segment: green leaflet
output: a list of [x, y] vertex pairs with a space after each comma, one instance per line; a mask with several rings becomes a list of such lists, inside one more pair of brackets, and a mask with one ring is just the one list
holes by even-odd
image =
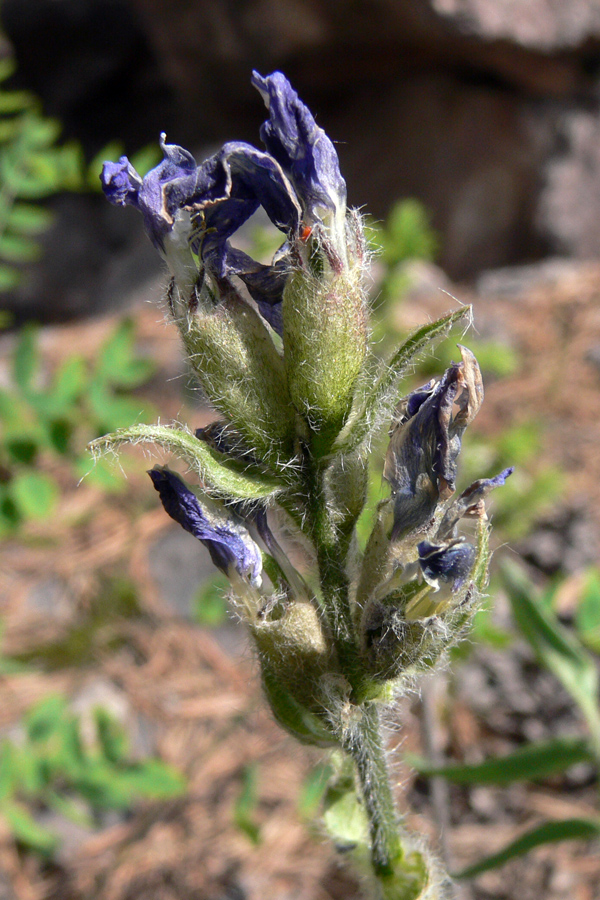
[[139, 425], [124, 428], [93, 441], [89, 447], [95, 458], [117, 450], [122, 444], [154, 444], [162, 449], [175, 454], [189, 465], [206, 484], [207, 489], [220, 496], [242, 500], [266, 499], [273, 496], [282, 489], [281, 479], [275, 479], [263, 473], [257, 468], [233, 460], [213, 449], [187, 431], [172, 427], [157, 425]]
[[58, 840], [51, 832], [38, 824], [23, 804], [15, 800], [10, 799], [2, 802], [2, 814], [17, 841], [45, 856], [50, 856], [56, 848]]
[[453, 878], [471, 878], [481, 873], [500, 866], [516, 856], [523, 855], [536, 847], [544, 844], [566, 840], [577, 839], [589, 840], [600, 837], [600, 820], [591, 820], [575, 818], [545, 823], [527, 832], [497, 853], [484, 858], [477, 863], [453, 874]]
[[356, 387], [353, 407], [332, 448], [332, 453], [349, 453], [370, 436], [375, 423], [390, 416], [397, 401], [396, 391], [398, 383], [418, 357], [431, 346], [433, 342], [446, 336], [453, 326], [462, 321], [469, 322], [472, 312], [471, 307], [467, 306], [425, 325], [413, 332], [395, 352], [388, 361], [380, 365], [379, 373], [368, 373]]
[[542, 663], [551, 671], [578, 704], [589, 726], [592, 736], [596, 758], [600, 758], [600, 735], [599, 680], [595, 661], [576, 637], [560, 624], [555, 615], [543, 606], [535, 596], [534, 589], [517, 566], [505, 564], [503, 568], [503, 580], [506, 587], [516, 623]]
[[480, 764], [464, 765], [434, 766], [426, 760], [410, 754], [405, 755], [406, 761], [424, 775], [443, 777], [454, 783], [468, 785], [506, 785], [519, 780], [537, 780], [565, 770], [576, 763], [594, 761], [594, 755], [587, 740], [574, 737], [564, 737], [527, 745], [506, 756], [487, 759]]

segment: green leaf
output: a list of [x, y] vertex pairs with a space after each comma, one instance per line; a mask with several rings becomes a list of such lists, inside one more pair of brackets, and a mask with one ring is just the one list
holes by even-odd
[[99, 747], [105, 759], [112, 764], [117, 764], [125, 760], [128, 753], [128, 737], [124, 728], [104, 707], [97, 707], [94, 711], [94, 716]]
[[86, 396], [97, 423], [97, 431], [113, 431], [126, 428], [130, 426], [150, 412], [148, 403], [140, 398], [115, 395], [110, 387], [105, 383], [94, 378], [88, 385]]
[[[24, 134], [28, 147], [38, 150], [43, 150], [49, 147], [56, 142], [60, 135], [61, 131], [61, 126], [59, 120], [46, 117], [40, 114], [39, 110], [33, 109], [26, 117], [24, 124]], [[32, 158], [36, 163], [41, 162], [47, 164], [48, 157], [43, 154], [37, 154]]]
[[22, 518], [11, 497], [5, 486], [0, 484], [0, 538], [14, 533], [22, 523]]
[[66, 698], [62, 694], [53, 693], [46, 696], [33, 707], [25, 716], [25, 725], [28, 737], [33, 742], [44, 740], [51, 734], [55, 733], [68, 708]]
[[0, 810], [16, 840], [25, 846], [45, 856], [51, 856], [58, 843], [58, 839], [48, 830], [38, 825], [26, 808], [21, 804], [13, 800], [5, 799], [0, 806]]
[[9, 226], [12, 231], [22, 235], [38, 235], [44, 233], [50, 226], [55, 218], [51, 211], [37, 205], [17, 202], [12, 207], [10, 214]]
[[577, 703], [586, 719], [591, 731], [597, 758], [600, 754], [599, 678], [595, 661], [587, 652], [577, 638], [560, 624], [555, 615], [541, 604], [535, 594], [533, 587], [518, 567], [506, 563], [502, 570], [503, 581], [507, 590], [515, 620], [522, 633], [531, 645], [539, 659], [556, 677]]
[[[66, 429], [70, 434], [72, 427], [69, 421], [80, 418], [80, 413], [78, 407], [78, 400], [83, 393], [87, 382], [87, 368], [84, 360], [76, 355], [66, 359], [57, 371], [50, 387], [45, 391], [27, 391], [27, 400], [36, 413], [39, 420], [44, 420], [47, 433]], [[51, 434], [50, 443], [56, 447], [56, 441]]]
[[181, 796], [186, 790], [186, 780], [180, 772], [158, 759], [148, 759], [119, 773], [119, 777], [125, 780], [134, 799], [159, 800], [165, 800]]
[[91, 460], [89, 456], [84, 456], [77, 459], [74, 464], [75, 473], [81, 481], [85, 479], [86, 483], [93, 485], [106, 492], [111, 493], [120, 493], [124, 491], [126, 483], [121, 470], [116, 470], [114, 466], [108, 460], [101, 458]]
[[113, 379], [118, 379], [122, 370], [126, 369], [131, 360], [134, 346], [134, 325], [132, 319], [126, 318], [120, 323], [101, 348], [96, 362], [96, 373], [99, 379], [113, 384], [117, 382]]
[[[130, 158], [131, 163], [141, 177], [143, 177], [153, 168], [158, 165], [162, 158], [162, 154], [159, 146], [155, 143], [150, 143], [132, 155]], [[104, 159], [111, 158], [105, 156]], [[279, 244], [274, 248], [276, 249]]]
[[518, 780], [538, 780], [563, 771], [575, 764], [582, 762], [594, 762], [595, 758], [588, 741], [580, 738], [564, 737], [527, 745], [508, 755], [501, 757], [490, 758], [479, 764], [440, 766], [433, 765], [426, 760], [410, 754], [405, 755], [406, 761], [422, 774], [430, 777], [439, 776], [457, 784], [498, 785], [506, 785]]
[[298, 702], [281, 683], [277, 675], [263, 661], [261, 667], [262, 683], [271, 710], [275, 718], [280, 725], [302, 743], [323, 747], [330, 747], [337, 744], [337, 740], [334, 736], [317, 717]]
[[154, 374], [156, 370], [156, 365], [153, 360], [146, 358], [134, 358], [129, 361], [127, 365], [122, 367], [120, 371], [114, 373], [112, 379], [112, 384], [116, 387], [130, 390], [138, 387], [146, 383]]
[[19, 473], [10, 483], [10, 493], [21, 514], [27, 519], [42, 520], [48, 517], [54, 510], [58, 501], [59, 493], [58, 485], [52, 477], [40, 472], [32, 471]]
[[4, 265], [0, 265], [0, 292], [5, 291], [5, 292], [13, 290], [23, 281], [23, 273], [17, 270]]
[[1, 419], [6, 427], [8, 425], [13, 426], [23, 423], [24, 419], [21, 399], [17, 394], [11, 393], [0, 388], [0, 421]]
[[15, 792], [26, 797], [36, 798], [47, 787], [47, 775], [45, 771], [45, 767], [40, 761], [34, 747], [30, 744], [25, 743], [20, 746], [12, 745]]
[[225, 623], [228, 618], [228, 608], [225, 596], [229, 585], [228, 579], [221, 575], [216, 575], [204, 584], [199, 590], [194, 599], [194, 617], [198, 624], [207, 627], [217, 627]]
[[424, 351], [431, 347], [434, 342], [446, 336], [454, 325], [461, 323], [468, 323], [472, 314], [471, 306], [467, 306], [419, 328], [409, 336], [387, 362], [381, 364], [378, 376], [363, 379], [362, 385], [357, 389], [352, 409], [347, 421], [335, 441], [332, 452], [350, 453], [370, 435], [376, 423], [389, 418], [398, 399], [397, 394], [398, 384], [410, 367]]
[[4, 81], [14, 74], [16, 67], [16, 62], [13, 56], [8, 55], [1, 59], [0, 60], [0, 82]]
[[408, 198], [395, 203], [387, 218], [385, 229], [380, 232], [380, 237], [383, 247], [383, 258], [385, 263], [390, 266], [396, 266], [399, 262], [411, 259], [432, 259], [438, 247], [438, 240], [430, 225], [428, 212], [419, 200]]
[[50, 388], [39, 400], [39, 411], [47, 417], [54, 417], [74, 415], [77, 410], [77, 402], [83, 393], [87, 383], [87, 367], [85, 361], [82, 357], [74, 355], [66, 359], [56, 371]]
[[497, 853], [484, 858], [477, 863], [462, 870], [452, 876], [457, 879], [471, 878], [491, 869], [500, 867], [511, 859], [524, 854], [541, 845], [567, 840], [577, 839], [586, 840], [595, 839], [600, 836], [600, 820], [591, 820], [574, 818], [545, 823], [527, 832]]
[[156, 369], [155, 363], [150, 358], [138, 357], [134, 356], [135, 346], [135, 333], [134, 324], [131, 319], [124, 319], [105, 343], [100, 352], [96, 366], [96, 377], [98, 381], [121, 388], [131, 389], [139, 386], [147, 381], [154, 373]]
[[33, 378], [39, 367], [38, 336], [38, 327], [31, 325], [27, 325], [21, 331], [20, 336], [15, 351], [13, 362], [13, 377], [16, 384], [25, 392], [30, 388]]
[[0, 744], [0, 808], [7, 797], [11, 796], [17, 786], [17, 782], [16, 749], [13, 743], [6, 739]]
[[265, 499], [273, 496], [283, 488], [281, 481], [263, 473], [258, 467], [240, 463], [211, 448], [188, 432], [176, 428], [158, 425], [136, 425], [104, 436], [92, 442], [89, 447], [94, 457], [117, 451], [123, 444], [154, 444], [162, 449], [172, 453], [187, 463], [198, 475], [208, 490], [226, 498], [244, 499]]
[[57, 190], [61, 190], [77, 192], [85, 190], [87, 186], [85, 174], [85, 160], [82, 147], [77, 141], [70, 141], [55, 149], [55, 162], [57, 173]]
[[324, 809], [323, 820], [328, 833], [339, 847], [343, 849], [353, 849], [356, 845], [368, 847], [369, 843], [369, 828], [363, 805], [360, 800], [353, 784], [343, 785], [334, 784], [328, 788], [324, 799]]
[[12, 90], [10, 91], [0, 91], [0, 116], [14, 115], [16, 113], [20, 113], [30, 108], [36, 101], [34, 95], [27, 91], [23, 91]]
[[44, 791], [44, 799], [47, 806], [58, 813], [76, 824], [91, 830], [96, 826], [92, 815], [81, 806], [74, 798], [70, 798], [51, 790]]
[[[4, 118], [0, 117], [0, 144], [6, 144], [9, 142], [13, 143], [18, 141], [21, 130], [21, 124], [18, 116], [8, 118]], [[4, 148], [6, 153], [8, 148]]]
[[74, 780], [74, 787], [95, 807], [101, 809], [128, 809], [137, 799], [155, 800], [170, 799], [180, 795], [185, 789], [185, 781], [179, 773], [159, 760], [149, 760], [141, 764], [124, 768], [114, 766], [100, 760], [90, 760]]

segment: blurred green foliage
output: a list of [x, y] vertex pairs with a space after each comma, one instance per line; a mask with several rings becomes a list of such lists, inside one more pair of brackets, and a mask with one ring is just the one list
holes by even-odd
[[[59, 122], [43, 115], [40, 102], [32, 92], [8, 89], [6, 82], [15, 70], [13, 59], [0, 59], [0, 293], [12, 290], [20, 284], [28, 265], [40, 259], [42, 248], [38, 239], [52, 225], [53, 215], [42, 202], [50, 196], [63, 192], [100, 191], [99, 177], [103, 160], [119, 157], [123, 149], [119, 142], [111, 142], [90, 163], [86, 162], [81, 146], [77, 141], [60, 142], [61, 127]], [[133, 163], [142, 175], [157, 163], [160, 156], [158, 148], [153, 144], [132, 157]]]
[[93, 711], [94, 737], [92, 741], [83, 739], [82, 719], [70, 711], [67, 699], [62, 694], [52, 694], [40, 701], [27, 713], [22, 723], [22, 734], [14, 738], [5, 738], [0, 744], [0, 812], [18, 843], [24, 847], [44, 855], [52, 855], [60, 842], [52, 830], [39, 824], [35, 814], [51, 810], [85, 827], [93, 828], [99, 814], [107, 810], [128, 810], [141, 800], [163, 800], [181, 795], [185, 789], [185, 781], [179, 773], [155, 757], [132, 762], [125, 729], [106, 709], [99, 707]]
[[102, 346], [96, 359], [90, 364], [78, 353], [67, 357], [49, 379], [45, 377], [40, 350], [38, 329], [32, 325], [25, 326], [18, 336], [12, 359], [11, 380], [8, 386], [0, 388], [0, 534], [13, 532], [26, 521], [45, 519], [55, 511], [59, 493], [59, 485], [55, 475], [45, 469], [58, 461], [67, 462], [73, 475], [78, 478], [88, 475], [90, 481], [107, 490], [121, 490], [122, 482], [106, 463], [98, 462], [93, 468], [85, 448], [87, 441], [116, 428], [128, 426], [152, 412], [149, 403], [131, 395], [131, 391], [147, 382], [155, 370], [154, 362], [136, 353], [133, 321], [125, 319], [116, 328]]
[[[493, 476], [508, 466], [515, 466], [515, 471], [504, 487], [493, 496], [494, 531], [497, 537], [512, 541], [524, 537], [560, 495], [564, 484], [558, 469], [538, 463], [543, 441], [543, 425], [536, 421], [526, 421], [506, 428], [493, 438], [470, 432], [461, 455], [461, 482], [467, 484], [476, 478]], [[410, 286], [410, 276], [407, 264], [416, 259], [432, 260], [439, 246], [425, 210], [417, 200], [401, 200], [393, 206], [386, 221], [378, 225], [370, 223], [370, 236], [379, 265], [379, 274], [374, 287], [379, 332], [382, 346], [398, 338], [393, 312]], [[514, 347], [498, 341], [478, 339], [469, 335], [466, 341], [478, 360], [485, 379], [507, 377], [519, 371], [521, 361]], [[415, 386], [441, 374], [456, 357], [456, 342], [448, 339], [437, 348], [435, 357], [430, 356], [419, 365], [414, 380]], [[372, 500], [382, 495], [381, 474], [376, 472], [371, 488]]]
[[258, 806], [258, 783], [259, 769], [257, 763], [246, 765], [242, 771], [242, 787], [234, 803], [233, 816], [234, 822], [238, 829], [244, 833], [253, 844], [259, 844], [261, 840], [260, 828], [256, 821], [256, 813]]
[[221, 574], [217, 574], [202, 583], [194, 599], [194, 617], [196, 622], [205, 627], [217, 627], [224, 624], [228, 618], [228, 607], [226, 596], [229, 586], [228, 578]]
[[[507, 756], [490, 758], [479, 764], [469, 765], [434, 766], [419, 758], [410, 755], [409, 760], [423, 775], [442, 777], [457, 784], [505, 786], [517, 781], [536, 781], [564, 772], [575, 764], [588, 763], [597, 772], [600, 766], [600, 680], [597, 659], [588, 652], [582, 639], [583, 635], [595, 632], [600, 620], [600, 572], [591, 569], [580, 594], [575, 620], [576, 630], [563, 626], [552, 608], [552, 600], [561, 584], [557, 582], [547, 591], [537, 590], [520, 568], [514, 564], [503, 566], [502, 581], [512, 608], [513, 618], [521, 636], [529, 643], [539, 663], [552, 674], [572, 698], [587, 727], [583, 735], [563, 736], [525, 744]], [[600, 838], [600, 815], [584, 818], [573, 818], [543, 823], [526, 832], [494, 855], [486, 857], [454, 876], [461, 878], [471, 877], [498, 866], [543, 844], [579, 838], [588, 840]]]
[[[20, 653], [6, 661], [12, 666], [32, 664], [52, 672], [70, 667], [88, 667], [102, 654], [114, 652], [128, 642], [121, 626], [125, 620], [141, 617], [138, 589], [130, 579], [118, 574], [100, 575], [94, 595], [87, 598], [85, 609], [61, 637]], [[4, 662], [0, 655], [0, 674]]]
[[595, 653], [600, 655], [600, 569], [593, 567], [585, 573], [583, 585], [575, 615], [575, 624], [579, 637], [586, 646]]

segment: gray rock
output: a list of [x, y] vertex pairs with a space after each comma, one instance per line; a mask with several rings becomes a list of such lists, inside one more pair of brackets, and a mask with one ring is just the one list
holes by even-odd
[[214, 574], [215, 569], [208, 552], [200, 542], [177, 526], [162, 533], [149, 552], [150, 570], [160, 590], [165, 603], [173, 615], [191, 619], [193, 612], [193, 602], [203, 582]]
[[57, 576], [53, 575], [36, 582], [26, 594], [24, 612], [31, 613], [37, 616], [42, 616], [58, 622], [66, 622], [73, 616], [76, 606], [76, 601], [67, 583]]
[[565, 257], [551, 257], [540, 262], [526, 265], [503, 267], [485, 271], [478, 277], [475, 284], [477, 292], [482, 295], [510, 299], [533, 289], [546, 287], [551, 288], [559, 284], [566, 278], [576, 276], [581, 273], [581, 263]]
[[[88, 142], [127, 135], [127, 151], [154, 140], [163, 126], [171, 139], [190, 147], [230, 139], [258, 141], [258, 125], [265, 113], [247, 78], [251, 68], [283, 69], [337, 143], [352, 202], [381, 218], [398, 197], [414, 196], [426, 203], [442, 241], [441, 264], [453, 278], [471, 277], [483, 269], [532, 260], [549, 253], [583, 257], [599, 253], [600, 239], [596, 221], [600, 199], [599, 6], [595, 0], [527, 0], [417, 0], [354, 4], [349, 16], [345, 5], [311, 0], [233, 0], [229, 3], [147, 0], [92, 0], [57, 3], [52, 0], [6, 0], [2, 15], [16, 46], [22, 84], [46, 93], [52, 112], [67, 120], [71, 132]], [[22, 290], [6, 300], [18, 317], [63, 318], [114, 307], [160, 265], [133, 210], [103, 210], [101, 198], [57, 198], [58, 223], [46, 238], [47, 253]], [[98, 42], [98, 35], [115, 32], [115, 40]], [[46, 34], [60, 35], [60, 40], [47, 42]], [[71, 72], [82, 72], [74, 85]]]

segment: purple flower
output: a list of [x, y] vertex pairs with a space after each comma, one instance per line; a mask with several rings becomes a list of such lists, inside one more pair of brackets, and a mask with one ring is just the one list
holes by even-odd
[[[113, 204], [134, 206], [142, 213], [147, 231], [154, 244], [165, 256], [176, 278], [192, 271], [192, 251], [199, 256], [202, 269], [221, 283], [237, 276], [244, 282], [264, 317], [278, 333], [282, 334], [281, 307], [284, 289], [291, 262], [290, 242], [296, 242], [304, 225], [322, 221], [319, 211], [333, 212], [338, 225], [333, 227], [331, 256], [344, 258], [339, 239], [344, 230], [346, 188], [340, 173], [337, 154], [333, 145], [281, 73], [276, 72], [266, 77], [253, 73], [253, 82], [269, 107], [270, 117], [260, 130], [268, 152], [242, 142], [230, 142], [198, 167], [192, 155], [179, 146], [165, 143], [165, 135], [160, 136], [164, 160], [142, 179], [126, 157], [104, 164], [101, 179], [105, 195]], [[230, 244], [229, 239], [253, 214], [261, 205], [270, 219], [286, 238], [272, 265], [262, 265]], [[193, 276], [185, 286], [189, 290], [194, 280]]]
[[252, 84], [260, 91], [271, 118], [261, 126], [261, 137], [268, 151], [280, 164], [293, 183], [309, 222], [320, 221], [319, 208], [336, 212], [342, 208], [345, 213], [346, 195], [346, 186], [340, 172], [338, 157], [334, 145], [322, 129], [318, 127], [310, 111], [299, 99], [289, 82], [280, 71], [264, 77], [253, 71]]
[[475, 547], [463, 539], [459, 538], [454, 540], [440, 544], [434, 544], [424, 541], [418, 544], [419, 561], [425, 580], [437, 590], [440, 586], [440, 582], [444, 584], [451, 584], [454, 591], [459, 590], [463, 585], [471, 571], [475, 560]]
[[121, 157], [117, 163], [108, 162], [104, 163], [101, 179], [103, 190], [109, 201], [116, 205], [132, 205], [142, 213], [148, 233], [156, 247], [163, 250], [165, 235], [171, 231], [177, 206], [167, 198], [167, 186], [177, 182], [196, 169], [196, 162], [190, 153], [178, 146], [165, 143], [166, 134], [162, 133], [160, 140], [160, 145], [164, 155], [163, 161], [142, 179], [125, 156]]
[[483, 389], [480, 371], [476, 359], [470, 351], [460, 346], [462, 362], [452, 364], [437, 384], [431, 383], [411, 394], [400, 406], [391, 435], [384, 468], [384, 477], [391, 484], [394, 509], [393, 539], [399, 538], [408, 532], [423, 527], [431, 519], [439, 502], [448, 499], [454, 491], [462, 434], [479, 409], [483, 398]]
[[262, 558], [260, 549], [237, 516], [204, 499], [202, 503], [181, 478], [166, 467], [157, 466], [148, 472], [159, 495], [166, 512], [187, 531], [200, 540], [207, 548], [215, 565], [229, 577], [234, 572], [257, 587], [261, 584]]

